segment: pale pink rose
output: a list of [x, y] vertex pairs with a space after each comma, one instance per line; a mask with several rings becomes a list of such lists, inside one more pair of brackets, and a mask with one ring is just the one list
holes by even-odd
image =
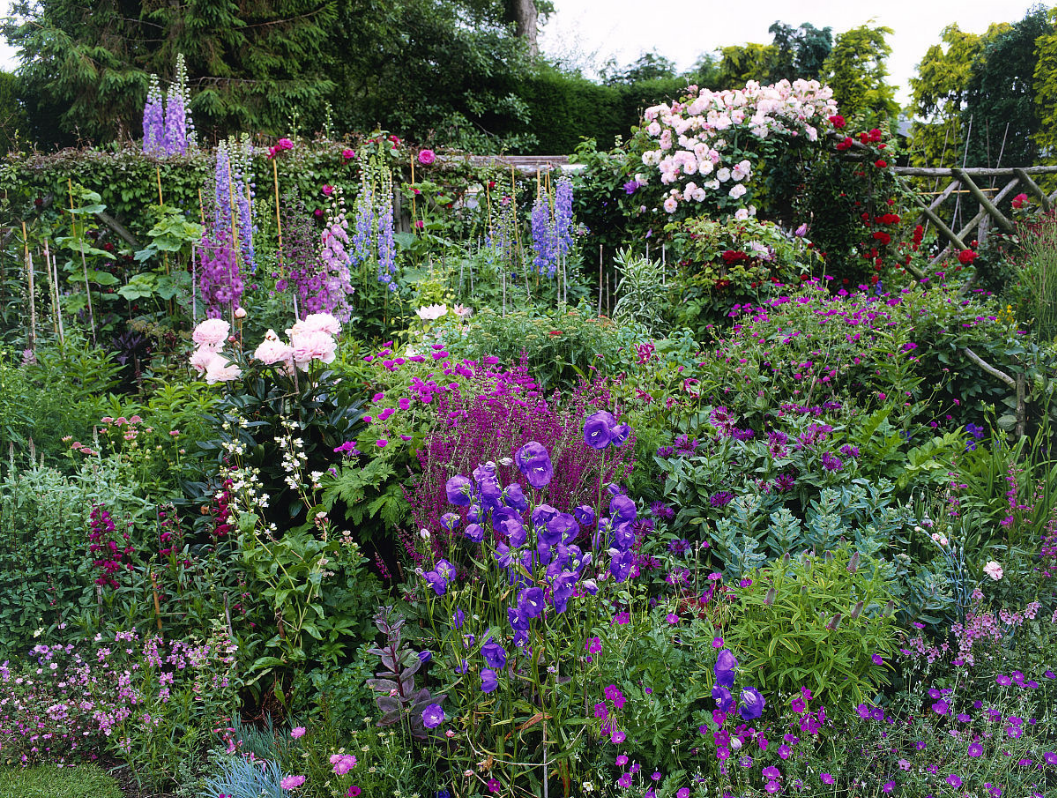
[[722, 183], [730, 180], [731, 174], [730, 170], [726, 167], [721, 167], [716, 173], [716, 177], [718, 181]]
[[749, 213], [747, 209], [743, 208], [739, 208], [734, 215], [735, 220], [743, 221], [749, 218]]
[[1000, 564], [995, 561], [990, 561], [984, 566], [983, 570], [985, 574], [995, 581], [999, 581], [1003, 578], [1004, 572]]
[[241, 370], [237, 364], [227, 361], [222, 355], [214, 355], [213, 359], [208, 363], [205, 372], [205, 379], [208, 384], [215, 384], [219, 382], [229, 382], [238, 379], [241, 375]]
[[254, 357], [266, 365], [272, 365], [279, 362], [286, 362], [291, 360], [293, 356], [293, 348], [289, 345], [281, 341], [274, 337], [266, 337], [264, 341], [257, 347], [254, 353]]
[[294, 363], [302, 370], [307, 370], [311, 360], [318, 360], [324, 363], [333, 362], [335, 358], [336, 342], [332, 336], [321, 330], [310, 330], [305, 332], [291, 335]]
[[202, 346], [194, 351], [190, 357], [190, 364], [194, 370], [200, 374], [204, 374], [212, 361], [218, 358], [223, 360], [222, 356], [218, 355], [216, 351], [207, 346]]
[[207, 319], [196, 326], [192, 334], [192, 340], [201, 346], [208, 346], [215, 347], [214, 351], [218, 351], [220, 347], [227, 338], [230, 328], [228, 322], [218, 319]]
[[669, 196], [663, 203], [664, 210], [669, 214], [674, 213], [678, 206], [677, 200], [673, 197]]
[[743, 184], [737, 183], [732, 187], [728, 193], [732, 199], [739, 199], [745, 194], [747, 190]]

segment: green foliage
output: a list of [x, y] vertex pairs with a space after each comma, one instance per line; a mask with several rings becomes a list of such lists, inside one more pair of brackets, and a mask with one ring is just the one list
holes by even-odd
[[598, 317], [584, 306], [566, 313], [518, 311], [503, 316], [490, 309], [483, 310], [461, 341], [448, 341], [448, 349], [456, 356], [476, 360], [491, 355], [508, 364], [518, 361], [523, 355], [541, 390], [568, 389], [590, 374], [592, 368], [604, 374], [617, 374], [635, 357], [634, 346], [650, 337], [643, 328], [633, 325], [616, 325], [607, 319]]
[[833, 49], [825, 61], [822, 72], [824, 82], [832, 88], [840, 111], [845, 117], [862, 116], [871, 128], [884, 121], [895, 117], [899, 110], [894, 98], [896, 89], [885, 81], [888, 75], [886, 64], [892, 48], [885, 39], [894, 31], [884, 26], [861, 25], [837, 36]]
[[88, 549], [88, 515], [93, 505], [105, 506], [118, 525], [130, 524], [127, 530], [134, 533], [133, 546], [142, 547], [144, 522], [150, 503], [136, 496], [140, 488], [128, 478], [127, 470], [117, 461], [91, 458], [68, 474], [48, 466], [21, 467], [12, 462], [0, 486], [0, 620], [4, 632], [0, 639], [0, 656], [5, 659], [26, 652], [42, 631], [54, 635], [56, 629], [83, 624], [96, 608], [95, 570]]
[[772, 222], [764, 222], [752, 217], [742, 220], [731, 219], [721, 222], [700, 217], [689, 219], [681, 225], [673, 225], [673, 259], [681, 263], [680, 284], [681, 297], [676, 306], [675, 316], [679, 323], [701, 334], [706, 327], [725, 317], [733, 305], [748, 302], [760, 303], [819, 266], [821, 258], [803, 237], [790, 235]]
[[8, 72], [0, 72], [0, 154], [4, 154], [17, 149], [27, 141], [29, 132], [29, 121], [24, 107], [17, 97], [16, 76]]
[[722, 85], [729, 87], [741, 87], [750, 81], [765, 82], [775, 69], [779, 51], [776, 46], [748, 43], [744, 45], [734, 45], [721, 48], [720, 78]]
[[912, 161], [915, 165], [944, 167], [954, 162], [954, 158], [963, 152], [966, 131], [962, 127], [962, 112], [974, 64], [988, 41], [1010, 27], [1006, 24], [990, 26], [988, 32], [982, 36], [960, 30], [957, 24], [953, 23], [942, 30], [941, 39], [947, 50], [939, 43], [931, 46], [918, 66], [917, 76], [910, 79], [915, 120], [911, 129], [912, 147]]
[[617, 254], [616, 263], [620, 276], [617, 288], [619, 297], [613, 311], [613, 319], [617, 324], [639, 324], [651, 335], [662, 335], [670, 329], [672, 298], [677, 289], [673, 277], [672, 284], [668, 284], [664, 275], [665, 266], [661, 262], [632, 254], [630, 250], [624, 249]]
[[18, 766], [6, 766], [0, 773], [0, 798], [123, 798], [123, 792], [115, 779], [96, 764], [84, 764], [60, 770], [53, 764], [25, 768]]
[[776, 51], [773, 61], [772, 70], [765, 83], [774, 83], [784, 78], [791, 82], [797, 79], [820, 79], [823, 66], [833, 47], [832, 27], [819, 29], [808, 23], [802, 23], [798, 29], [776, 20], [768, 30], [773, 36], [772, 44]]
[[[1036, 83], [1036, 69], [1041, 83], [1052, 80], [1047, 71], [1049, 59], [1037, 60], [1036, 45], [1040, 38], [1053, 34], [1053, 25], [1045, 8], [1037, 6], [1028, 11], [1023, 19], [989, 37], [973, 65], [972, 74], [966, 90], [962, 121], [963, 126], [973, 119], [973, 133], [968, 139], [966, 164], [973, 166], [994, 166], [1000, 150], [1002, 166], [1026, 166], [1034, 164], [1041, 153], [1036, 138], [1042, 129], [1042, 113], [1046, 107], [1045, 89]], [[1044, 38], [1041, 43], [1045, 54], [1048, 41]]]
[[739, 657], [741, 667], [752, 673], [766, 695], [790, 694], [805, 686], [824, 702], [828, 712], [836, 713], [872, 696], [878, 686], [889, 683], [886, 667], [871, 660], [875, 654], [887, 659], [897, 649], [891, 594], [885, 583], [890, 576], [884, 565], [844, 545], [822, 555], [808, 554], [785, 558], [751, 574], [752, 584], [734, 590], [736, 597], [723, 639]]

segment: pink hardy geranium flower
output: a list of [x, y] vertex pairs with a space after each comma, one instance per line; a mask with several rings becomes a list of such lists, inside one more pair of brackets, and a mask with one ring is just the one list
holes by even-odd
[[418, 155], [418, 160], [421, 165], [429, 165], [435, 162], [435, 154], [432, 150], [426, 149], [420, 151]]
[[291, 737], [295, 739], [299, 739], [305, 735], [306, 731], [305, 727], [300, 727], [300, 726], [292, 729], [290, 733]]

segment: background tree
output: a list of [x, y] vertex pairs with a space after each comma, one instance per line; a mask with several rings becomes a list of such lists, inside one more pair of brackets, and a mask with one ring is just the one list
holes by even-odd
[[603, 70], [603, 82], [608, 85], [621, 84], [633, 84], [638, 82], [655, 80], [675, 77], [677, 73], [674, 62], [654, 51], [642, 54], [636, 61], [624, 68], [617, 67], [614, 62], [610, 61]]
[[972, 165], [1026, 166], [1036, 162], [1039, 156], [1039, 146], [1036, 139], [1041, 127], [1036, 100], [1036, 42], [1055, 31], [1045, 8], [1038, 6], [1029, 11], [1024, 18], [986, 41], [972, 66], [972, 72], [965, 94], [962, 123], [967, 129], [971, 122], [972, 130], [967, 132], [967, 162]]
[[721, 48], [720, 81], [723, 88], [740, 88], [751, 80], [767, 83], [773, 71], [778, 53], [776, 46], [756, 43], [748, 43], [744, 45], [735, 45]]
[[897, 115], [900, 109], [894, 98], [895, 90], [886, 80], [888, 73], [885, 63], [892, 51], [885, 38], [893, 33], [890, 28], [863, 25], [838, 35], [832, 51], [826, 59], [822, 72], [822, 79], [832, 87], [841, 112], [845, 116], [863, 115], [866, 123], [876, 125]]
[[986, 43], [1009, 28], [1008, 24], [992, 24], [984, 36], [961, 31], [956, 23], [945, 27], [941, 35], [942, 44], [931, 45], [918, 67], [917, 76], [910, 79], [912, 94], [911, 112], [915, 119], [911, 129], [912, 150], [911, 159], [915, 165], [949, 166], [956, 161], [960, 164], [963, 150], [965, 129], [962, 124], [962, 117], [973, 66], [981, 54]]
[[1057, 157], [1057, 8], [1049, 11], [1050, 30], [1042, 34], [1036, 41], [1036, 61], [1034, 73], [1034, 85], [1036, 113], [1039, 120], [1039, 128], [1035, 135], [1035, 141], [1040, 151], [1040, 156], [1048, 162], [1053, 163]]
[[185, 53], [195, 120], [204, 137], [237, 129], [280, 130], [294, 113], [317, 111], [334, 86], [325, 71], [328, 32], [337, 20], [334, 0], [193, 0], [177, 5], [156, 0], [109, 0], [88, 4], [72, 0], [42, 0], [17, 3], [4, 31], [10, 44], [18, 47], [22, 66], [19, 74], [20, 92], [32, 100], [30, 112], [38, 111], [38, 135], [45, 143], [55, 137], [45, 126], [57, 120], [60, 131], [100, 141], [139, 136], [141, 112], [150, 72], [171, 79], [177, 52]]
[[815, 28], [811, 23], [803, 23], [797, 28], [776, 20], [768, 30], [773, 35], [772, 45], [776, 51], [772, 66], [772, 70], [767, 82], [772, 83], [785, 79], [792, 81], [799, 79], [811, 80], [819, 78], [826, 59], [832, 50], [833, 44], [832, 28], [828, 27], [821, 29]]

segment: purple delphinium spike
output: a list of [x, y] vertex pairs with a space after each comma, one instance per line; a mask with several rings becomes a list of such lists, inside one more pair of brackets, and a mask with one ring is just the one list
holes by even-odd
[[143, 115], [143, 154], [155, 157], [163, 157], [165, 153], [165, 123], [162, 93], [157, 75], [151, 74], [150, 85]]
[[557, 182], [555, 196], [555, 230], [557, 249], [562, 258], [567, 257], [571, 250], [573, 242], [573, 188], [571, 180], [564, 176]]
[[553, 276], [557, 268], [552, 215], [549, 196], [545, 194], [537, 198], [531, 214], [531, 228], [534, 254], [533, 263], [536, 272], [541, 275]]

